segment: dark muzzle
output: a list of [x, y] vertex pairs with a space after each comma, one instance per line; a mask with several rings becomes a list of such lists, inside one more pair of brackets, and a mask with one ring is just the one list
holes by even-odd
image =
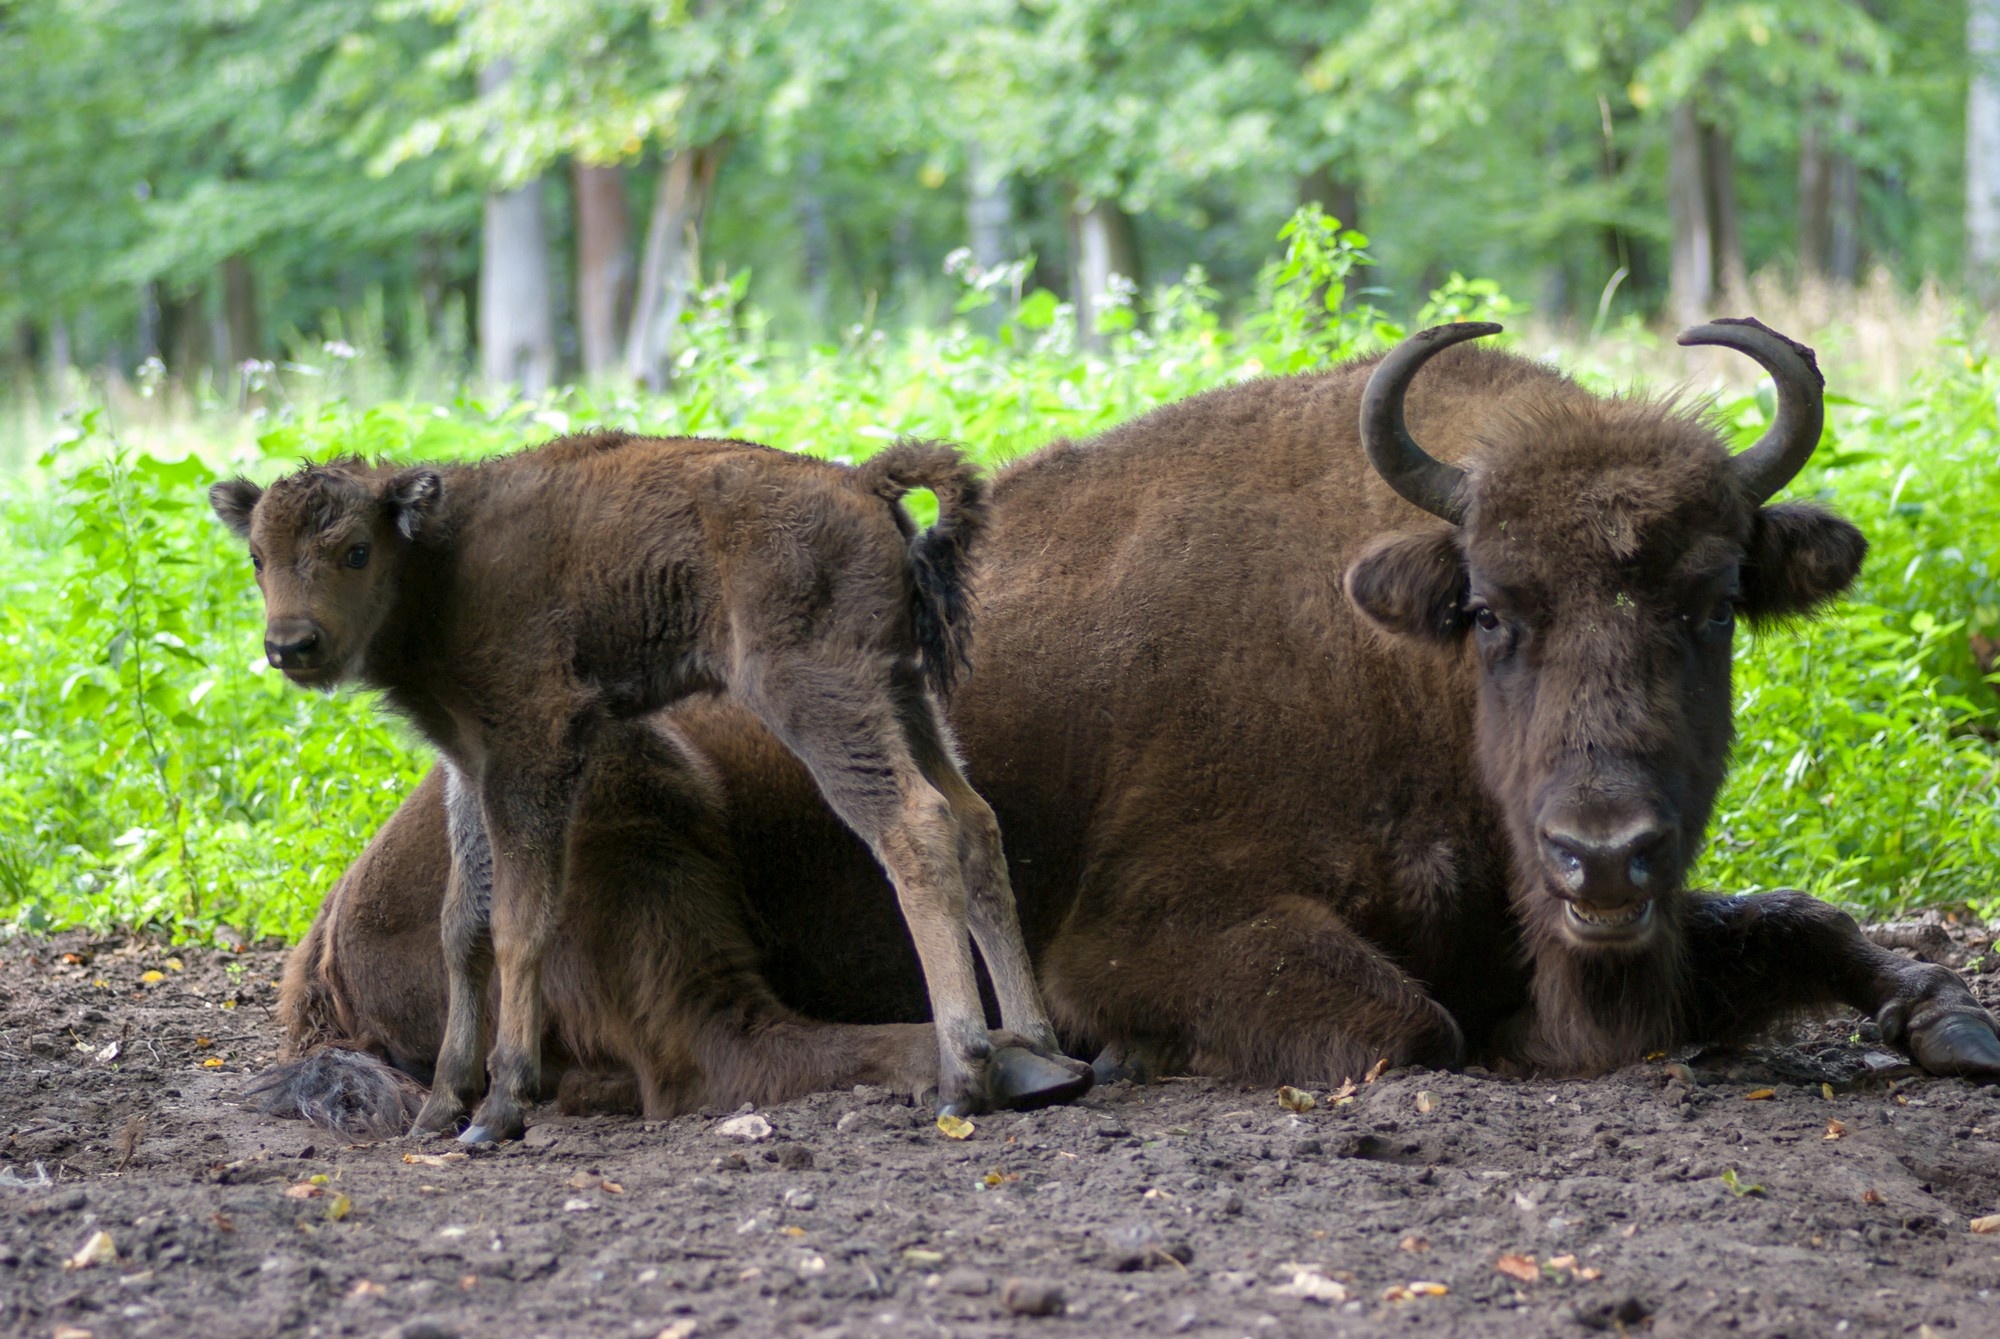
[[324, 662], [323, 640], [317, 626], [306, 620], [285, 620], [268, 625], [264, 645], [267, 660], [274, 667], [287, 672], [317, 670]]

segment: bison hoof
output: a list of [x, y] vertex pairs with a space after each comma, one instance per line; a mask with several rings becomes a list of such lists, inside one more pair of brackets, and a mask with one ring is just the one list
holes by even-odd
[[987, 1086], [995, 1109], [1030, 1110], [1075, 1101], [1091, 1089], [1096, 1078], [1090, 1065], [1062, 1056], [1044, 1056], [1023, 1047], [1004, 1047], [994, 1051], [987, 1059]]
[[413, 1124], [413, 1134], [442, 1134], [454, 1131], [465, 1117], [465, 1109], [463, 1105], [448, 1098], [441, 1099], [436, 1089], [423, 1104]]
[[1991, 1016], [1983, 1011], [1976, 1012], [1951, 1012], [1913, 1030], [1908, 1042], [1912, 1056], [1923, 1068], [1933, 1074], [1960, 1076], [1987, 1081], [2000, 1081], [2000, 1039]]

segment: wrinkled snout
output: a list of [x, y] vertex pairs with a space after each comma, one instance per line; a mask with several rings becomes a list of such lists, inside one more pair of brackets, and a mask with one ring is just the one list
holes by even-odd
[[1573, 810], [1546, 811], [1539, 829], [1539, 855], [1551, 888], [1564, 899], [1568, 928], [1579, 937], [1601, 941], [1635, 937], [1650, 923], [1654, 898], [1673, 889], [1679, 877], [1678, 827], [1664, 812], [1644, 811], [1597, 815]]
[[272, 666], [288, 673], [311, 673], [323, 668], [325, 661], [325, 641], [317, 624], [307, 618], [276, 619], [267, 624], [264, 646], [267, 659]]

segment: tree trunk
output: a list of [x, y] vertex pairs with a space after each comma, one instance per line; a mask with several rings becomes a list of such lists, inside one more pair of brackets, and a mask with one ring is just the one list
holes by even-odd
[[1101, 348], [1103, 343], [1096, 318], [1098, 301], [1112, 290], [1114, 275], [1137, 285], [1140, 278], [1133, 220], [1115, 201], [1076, 199], [1068, 212], [1073, 290], [1080, 339], [1085, 348]]
[[621, 356], [620, 331], [629, 314], [632, 273], [629, 219], [623, 169], [574, 163], [572, 169], [576, 243], [576, 309], [583, 374], [590, 380], [615, 372]]
[[1800, 276], [1825, 276], [1830, 265], [1833, 154], [1826, 149], [1822, 129], [1809, 119], [1801, 130], [1799, 154], [1797, 244], [1797, 263]]
[[[1844, 153], [1832, 155], [1829, 194], [1830, 220], [1827, 270], [1830, 277], [1850, 285], [1859, 278], [1861, 244], [1860, 231], [1859, 167], [1853, 156]], [[1851, 113], [1843, 117], [1843, 129], [1851, 138], [1859, 129]]]
[[1733, 139], [1728, 133], [1713, 126], [1703, 126], [1703, 156], [1717, 267], [1716, 279], [1721, 292], [1742, 293], [1747, 287], [1747, 274], [1742, 246], [1734, 174]]
[[1966, 280], [1980, 300], [1989, 304], [2000, 298], [2000, 0], [1968, 0], [1967, 41], [1970, 65], [1967, 105], [1966, 150]]
[[[550, 386], [557, 367], [546, 222], [543, 214], [542, 182], [538, 179], [514, 190], [487, 194], [484, 201], [478, 308], [478, 329], [482, 375], [489, 387], [511, 387], [528, 396], [539, 395]], [[512, 76], [511, 63], [502, 60], [482, 70], [478, 79], [482, 95], [491, 95]]]
[[1708, 175], [1704, 158], [1704, 135], [1691, 99], [1674, 108], [1670, 120], [1669, 207], [1672, 236], [1669, 285], [1672, 317], [1683, 328], [1707, 320], [1717, 281], [1716, 248], [1708, 192]]
[[1013, 212], [1009, 177], [991, 167], [981, 145], [973, 140], [966, 147], [966, 222], [969, 246], [974, 263], [983, 270], [993, 270], [1017, 258], [1013, 241]]
[[1360, 229], [1360, 209], [1357, 184], [1334, 171], [1331, 165], [1321, 165], [1304, 175], [1299, 181], [1298, 198], [1300, 205], [1318, 203], [1325, 213], [1339, 222], [1343, 228]]
[[822, 153], [817, 147], [801, 153], [798, 172], [794, 176], [796, 212], [801, 239], [801, 262], [807, 295], [809, 315], [816, 335], [828, 333], [831, 322], [832, 244], [822, 180], [824, 173]]
[[514, 387], [525, 396], [543, 394], [554, 378], [556, 358], [546, 225], [543, 215], [540, 180], [518, 189], [486, 196], [484, 210], [479, 302], [479, 333], [482, 374], [489, 387]]
[[70, 326], [65, 317], [58, 315], [51, 318], [47, 351], [48, 360], [47, 365], [52, 384], [60, 388], [73, 364], [73, 355]]
[[254, 272], [246, 255], [239, 253], [225, 259], [221, 268], [223, 348], [219, 349], [219, 360], [225, 368], [231, 368], [261, 353], [262, 340]]
[[631, 378], [657, 390], [664, 387], [670, 375], [674, 331], [699, 278], [699, 245], [703, 220], [713, 192], [715, 177], [728, 147], [721, 142], [675, 152], [663, 166], [648, 225], [645, 247], [625, 350], [626, 371]]

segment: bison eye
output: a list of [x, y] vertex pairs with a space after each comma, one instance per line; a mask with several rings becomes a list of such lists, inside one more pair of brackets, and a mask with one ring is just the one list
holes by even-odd
[[344, 556], [343, 562], [346, 567], [353, 569], [365, 568], [369, 560], [370, 552], [369, 544], [356, 544], [349, 548]]
[[1729, 630], [1733, 625], [1735, 618], [1735, 601], [1723, 598], [1710, 612], [1708, 622], [1710, 629], [1719, 633]]
[[252, 554], [253, 573], [261, 574], [264, 569], [264, 561], [260, 555]]
[[1496, 613], [1488, 606], [1481, 605], [1473, 611], [1473, 619], [1477, 627], [1482, 631], [1491, 632], [1497, 630], [1500, 626], [1500, 620]]

